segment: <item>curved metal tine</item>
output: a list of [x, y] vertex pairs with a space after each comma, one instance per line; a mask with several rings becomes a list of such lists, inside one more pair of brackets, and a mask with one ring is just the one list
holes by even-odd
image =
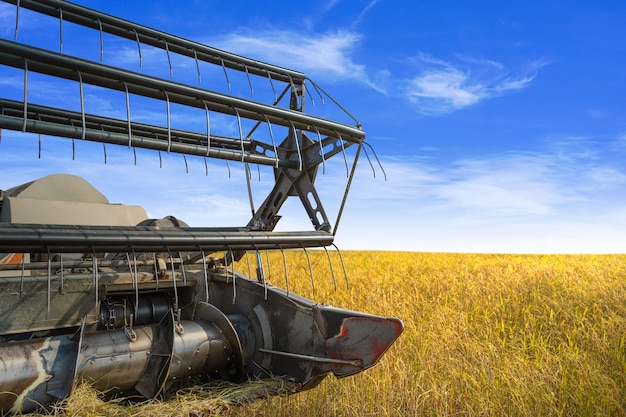
[[324, 249], [327, 255], [328, 260], [330, 268], [331, 274], [333, 281], [335, 291], [337, 291], [337, 285], [336, 278], [334, 273], [334, 269], [332, 263], [328, 249], [324, 246]]
[[[38, 159], [41, 159], [42, 141], [42, 136], [40, 132], [38, 135]], [[41, 121], [41, 118], [39, 114], [38, 120]]]
[[[227, 245], [227, 250], [231, 257], [231, 269], [232, 277], [233, 295], [232, 304], [235, 304], [236, 300], [236, 281], [234, 265], [235, 263], [234, 253], [230, 247], [231, 246]], [[226, 269], [227, 273], [227, 278], [228, 276], [228, 268]]]
[[[72, 147], [72, 160], [75, 160], [75, 139], [73, 138], [71, 139]], [[71, 126], [74, 127], [74, 123], [73, 118], [70, 122]]]
[[231, 173], [230, 164], [228, 159], [225, 159], [228, 171], [228, 177], [231, 178]]
[[314, 279], [310, 257], [306, 248], [306, 247], [301, 244], [300, 245], [301, 247], [305, 253], [307, 260], [310, 274], [312, 289], [312, 293], [315, 294], [315, 286]]
[[91, 247], [92, 252], [93, 272], [93, 280], [94, 294], [94, 298], [95, 306], [98, 306], [99, 297], [98, 290], [98, 274], [97, 255], [95, 251], [95, 248]]
[[199, 61], [197, 55], [197, 53], [195, 49], [191, 48], [192, 53], [193, 52], [197, 70], [198, 76], [198, 84], [201, 84], [202, 79], [201, 78], [201, 74], [199, 65]]
[[203, 266], [204, 284], [205, 286], [205, 299], [206, 303], [209, 303], [209, 292], [208, 277], [206, 261], [206, 257], [204, 251], [199, 245], [198, 248], [201, 253], [202, 260]]
[[158, 264], [155, 251], [152, 253], [153, 257], [153, 262], [155, 278], [156, 285], [156, 289], [160, 288], [159, 287], [159, 277]]
[[85, 108], [84, 91], [84, 87], [83, 80], [81, 72], [77, 70], [77, 71], [79, 82], [80, 101], [81, 113], [82, 130], [81, 139], [85, 141], [86, 131], [86, 123]]
[[131, 249], [133, 257], [133, 263], [134, 283], [135, 297], [135, 301], [134, 305], [135, 315], [134, 314], [135, 320], [138, 317], [139, 301], [138, 275], [137, 260], [136, 253], [133, 247], [131, 245]]
[[59, 253], [60, 273], [60, 293], [63, 294], [64, 294], [64, 275], [63, 258], [61, 253]]
[[23, 95], [23, 121], [22, 132], [26, 132], [28, 106], [28, 61], [25, 57], [24, 60], [24, 73], [23, 90], [24, 88]]
[[[104, 142], [102, 143], [103, 147], [104, 163], [105, 164], [107, 164], [107, 158], [106, 143]], [[105, 130], [103, 126], [101, 124], [100, 126], [102, 131], [104, 132]]]
[[60, 46], [60, 54], [63, 54], [63, 11], [61, 7], [59, 7], [59, 18], [60, 28], [59, 26], [60, 32], [59, 31], [60, 39], [59, 37]]
[[18, 37], [19, 18], [20, 2], [20, 0], [17, 0], [16, 6], [16, 10], [15, 27], [14, 40], [16, 41]]
[[46, 247], [47, 253], [47, 275], [46, 298], [46, 318], [49, 318], [51, 299], [51, 255], [49, 247]]
[[159, 160], [159, 167], [162, 168], [162, 157], [160, 149], [158, 152]]
[[183, 259], [182, 252], [178, 252], [178, 253], [180, 260], [181, 269], [183, 278], [183, 285], [186, 286], [187, 284], [187, 280], [186, 273], [184, 265], [184, 261]]
[[299, 143], [295, 126], [291, 120], [289, 120], [289, 124], [290, 123], [293, 130], [294, 137], [294, 141], [296, 145], [297, 150], [299, 159], [299, 166], [298, 170], [301, 171], [303, 170], [303, 161]]
[[204, 104], [206, 118], [207, 136], [207, 146], [206, 157], [209, 157], [209, 153], [211, 146], [211, 141], [210, 130], [211, 132], [210, 125], [210, 118], [208, 106], [205, 100], [202, 100], [203, 106]]
[[169, 258], [171, 267], [172, 279], [173, 286], [175, 299], [174, 311], [178, 311], [179, 307], [179, 301], [175, 275], [174, 262], [173, 257], [170, 250], [168, 246], [166, 246], [166, 248]]
[[236, 108], [231, 106], [235, 113], [236, 114], [238, 126], [241, 145], [241, 162], [244, 162], [245, 151], [244, 148], [244, 143], [242, 127], [240, 115], [237, 109]]
[[21, 268], [20, 285], [20, 297], [22, 297], [24, 289], [24, 285], [25, 267], [25, 254], [22, 254]]
[[[292, 77], [289, 74], [288, 76], [290, 81], [289, 82], [293, 91], [296, 92], [296, 87]], [[297, 102], [298, 109], [299, 108], [301, 107], [299, 102]], [[297, 98], [297, 95], [296, 96]]]
[[278, 243], [277, 245], [281, 252], [283, 259], [284, 270], [285, 274], [286, 286], [286, 296], [289, 297], [289, 281], [288, 272], [285, 254], [284, 255], [284, 251], [282, 248]]
[[128, 87], [125, 81], [122, 81], [123, 87], [124, 85], [125, 94], [127, 122], [128, 142], [128, 148], [130, 148], [132, 144], [132, 130], [131, 126], [130, 107], [129, 92]]
[[274, 102], [276, 102], [278, 100], [277, 95], [271, 74], [268, 69], [264, 70], [266, 71], [273, 93], [274, 97]]
[[344, 260], [342, 255], [341, 252], [337, 246], [333, 243], [332, 245], [336, 250], [339, 255], [341, 264], [343, 271], [346, 283], [346, 288], [349, 288], [349, 282], [347, 272], [345, 266]]
[[104, 49], [103, 38], [103, 32], [102, 23], [100, 19], [96, 19], [96, 23], [97, 22], [99, 27], [100, 43], [100, 62], [103, 62]]
[[227, 84], [228, 90], [229, 92], [231, 89], [231, 85], [230, 80], [227, 73], [223, 58], [220, 57], [221, 65], [223, 69], [225, 77], [226, 77]]
[[131, 245], [131, 249], [133, 253], [133, 257], [135, 268], [134, 270], [131, 261], [130, 256], [128, 252], [126, 252], [126, 257], [129, 270], [131, 277], [132, 286], [135, 293], [134, 313], [134, 317], [137, 317], [138, 305], [138, 292], [136, 264], [136, 259], [135, 255], [134, 250]]
[[387, 176], [385, 171], [374, 149], [370, 144], [364, 141], [361, 143], [363, 143], [369, 147], [370, 147], [375, 158], [380, 168], [383, 173], [385, 181], [387, 181]]
[[325, 175], [325, 163], [324, 152], [323, 148], [321, 135], [317, 127], [315, 126], [313, 126], [313, 127], [316, 132], [318, 137], [318, 141], [320, 145], [320, 154], [322, 161], [323, 169], [322, 174]]
[[252, 277], [250, 261], [249, 260], [249, 254], [247, 250], [245, 252], [247, 266], [248, 268], [248, 276], [251, 277]]
[[251, 92], [251, 97], [254, 97], [254, 91], [250, 76], [247, 65], [244, 64], [245, 73], [246, 73], [249, 85]]
[[170, 153], [172, 140], [171, 139], [171, 124], [170, 105], [170, 101], [168, 93], [164, 90], [162, 90], [164, 94], [166, 99], [167, 121], [167, 128], [168, 140], [167, 153]]
[[140, 69], [142, 66], [142, 55], [141, 51], [140, 44], [139, 36], [136, 30], [133, 28], [134, 29], [130, 29], [134, 32], [137, 44], [138, 50], [139, 59], [139, 63]]
[[314, 108], [315, 106], [315, 102], [312, 95], [311, 94], [306, 86], [303, 86], [303, 88], [306, 93], [309, 97], [311, 101], [311, 104]]
[[311, 83], [311, 84], [314, 88], [318, 94], [318, 95], [320, 98], [322, 104], [325, 104], [325, 101], [323, 96], [315, 83], [311, 80], [307, 78]]
[[366, 148], [363, 148], [363, 150], [370, 166], [372, 170], [373, 174], [373, 177], [376, 178], [376, 175], [375, 170], [372, 163], [368, 153], [367, 154]]
[[275, 140], [274, 138], [272, 126], [270, 121], [266, 114], [262, 114], [265, 119], [268, 126], [270, 137], [271, 139], [275, 157], [275, 168], [278, 168], [279, 164], [278, 154], [276, 145], [275, 144]]
[[165, 48], [168, 61], [169, 68], [170, 74], [170, 79], [174, 78], [173, 77], [173, 68], [172, 66], [170, 54], [168, 42], [164, 39], [163, 38], [164, 45], [165, 43]]
[[343, 139], [341, 135], [338, 131], [334, 130], [334, 131], [337, 135], [341, 145], [343, 157], [344, 157], [344, 161], [346, 168], [346, 173], [348, 178], [349, 176], [349, 168]]

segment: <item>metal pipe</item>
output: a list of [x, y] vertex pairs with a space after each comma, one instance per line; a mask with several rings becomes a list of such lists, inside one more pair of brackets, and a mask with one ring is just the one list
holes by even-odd
[[123, 83], [128, 85], [129, 92], [151, 98], [163, 100], [163, 90], [168, 92], [172, 102], [198, 108], [204, 109], [203, 100], [215, 111], [235, 116], [234, 108], [238, 109], [240, 116], [248, 119], [265, 121], [263, 114], [267, 115], [272, 123], [288, 127], [295, 125], [298, 129], [311, 130], [314, 125], [325, 135], [334, 136], [339, 132], [344, 140], [358, 142], [364, 139], [365, 134], [360, 128], [306, 114], [299, 111], [281, 108], [214, 92], [113, 67], [102, 64], [60, 54], [6, 40], [0, 40], [0, 63], [18, 68], [24, 68], [24, 59], [28, 59], [29, 70], [71, 80], [76, 80], [76, 71], [80, 71], [85, 83], [91, 84], [124, 92]]
[[164, 50], [164, 40], [171, 52], [194, 58], [194, 49], [198, 59], [211, 64], [220, 65], [236, 70], [244, 72], [247, 68], [249, 72], [266, 78], [269, 72], [272, 79], [288, 82], [292, 79], [298, 83], [303, 83], [306, 77], [304, 73], [288, 69], [237, 55], [182, 38], [81, 6], [61, 0], [2, 0], [8, 3], [15, 4], [28, 9], [57, 18], [59, 14], [59, 10], [63, 10], [63, 19], [70, 22], [149, 45]]
[[158, 229], [147, 226], [123, 227], [58, 225], [35, 225], [0, 223], [0, 252], [15, 253], [24, 252], [45, 253], [49, 250], [56, 253], [72, 253], [81, 252], [90, 253], [94, 250], [112, 252], [125, 252], [132, 246], [136, 252], [161, 252], [168, 248], [174, 251], [196, 251], [199, 247], [208, 252], [225, 251], [231, 249], [235, 251], [245, 250], [307, 247], [320, 247], [332, 245], [333, 237], [330, 233], [323, 231], [295, 232], [274, 232], [254, 231], [244, 228], [184, 228]]

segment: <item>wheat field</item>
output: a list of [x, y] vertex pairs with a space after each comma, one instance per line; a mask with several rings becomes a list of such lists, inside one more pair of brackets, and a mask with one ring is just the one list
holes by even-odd
[[[626, 255], [523, 255], [493, 255], [383, 252], [341, 252], [349, 280], [347, 285], [338, 253], [331, 253], [334, 281], [325, 251], [309, 251], [315, 280], [313, 289], [304, 252], [288, 252], [286, 256], [290, 291], [332, 305], [379, 315], [397, 317], [404, 321], [405, 331], [376, 366], [358, 375], [339, 380], [331, 376], [313, 390], [286, 397], [277, 396], [234, 407], [213, 409], [213, 413], [231, 417], [246, 416], [607, 416], [626, 416]], [[206, 401], [187, 394], [164, 403], [152, 402], [142, 405], [104, 404], [93, 394], [78, 390], [74, 396], [54, 410], [55, 414], [82, 415], [201, 415], [207, 411]], [[270, 258], [270, 283], [284, 288], [287, 284], [283, 272], [283, 260], [279, 252]], [[244, 273], [247, 267], [244, 259], [239, 266]]]

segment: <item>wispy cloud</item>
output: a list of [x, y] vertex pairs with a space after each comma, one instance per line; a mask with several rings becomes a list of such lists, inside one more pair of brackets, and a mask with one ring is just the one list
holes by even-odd
[[252, 57], [283, 66], [306, 72], [314, 75], [318, 74], [331, 78], [352, 78], [367, 81], [367, 76], [364, 65], [358, 64], [351, 58], [350, 52], [361, 39], [361, 35], [355, 32], [340, 30], [323, 34], [312, 35], [286, 30], [267, 30], [250, 33], [233, 33], [214, 40], [209, 43], [221, 49], [231, 51], [241, 55]]
[[420, 54], [416, 59], [418, 74], [407, 79], [403, 93], [408, 100], [415, 104], [418, 111], [423, 114], [432, 115], [447, 113], [474, 105], [484, 100], [520, 91], [528, 87], [536, 76], [536, 70], [544, 63], [534, 63], [530, 65], [528, 70], [520, 74], [512, 74], [501, 63], [490, 60], [476, 60], [461, 56], [455, 64], [424, 54]]

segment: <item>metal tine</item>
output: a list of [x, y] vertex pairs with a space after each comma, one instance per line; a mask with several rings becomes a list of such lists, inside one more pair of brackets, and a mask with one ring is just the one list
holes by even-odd
[[[234, 253], [231, 248], [227, 244], [227, 250], [231, 257], [231, 269], [232, 279], [233, 295], [232, 304], [235, 304], [236, 300], [236, 281], [234, 265], [235, 263]], [[226, 275], [228, 279], [228, 268], [226, 268]]]
[[[314, 88], [318, 94], [321, 100], [321, 103], [324, 104], [325, 104], [325, 101], [323, 96], [315, 83], [311, 83], [311, 84]], [[310, 79], [309, 81], [311, 81]]]
[[[134, 308], [134, 313], [136, 318], [137, 316], [138, 306], [137, 302], [138, 298], [138, 288], [137, 281], [136, 270], [133, 270], [133, 265], [132, 267], [130, 256], [128, 252], [126, 252], [126, 257], [131, 277], [132, 285], [133, 289], [135, 292], [136, 298]], [[136, 260], [134, 250], [133, 251], [133, 257], [135, 261], [135, 267], [136, 265]], [[131, 248], [132, 250], [132, 245]]]
[[[256, 270], [257, 281], [262, 283], [264, 287], [264, 300], [267, 300], [267, 280], [266, 280], [264, 268], [261, 255], [256, 245], [253, 244], [253, 248], [255, 249], [255, 256], [257, 264], [257, 272]], [[269, 259], [268, 262], [269, 265]]]
[[167, 119], [167, 126], [168, 142], [167, 153], [170, 153], [171, 147], [171, 126], [170, 105], [170, 101], [169, 96], [167, 92], [163, 90], [163, 92], [166, 98]]
[[248, 81], [251, 93], [251, 97], [254, 97], [254, 91], [250, 76], [247, 65], [244, 64], [244, 67], [245, 71]]
[[23, 94], [23, 121], [22, 132], [26, 132], [28, 101], [28, 60], [24, 57], [24, 78], [23, 85], [24, 89]]
[[131, 126], [130, 107], [129, 92], [128, 87], [125, 81], [122, 81], [125, 91], [126, 110], [127, 116], [127, 120], [128, 142], [128, 148], [130, 148], [132, 144], [132, 130]]
[[[71, 139], [72, 143], [72, 160], [75, 160], [75, 139], [73, 138]], [[71, 122], [71, 126], [74, 127], [74, 123], [72, 119]]]
[[163, 38], [164, 45], [165, 43], [165, 48], [169, 66], [170, 74], [170, 79], [174, 78], [173, 77], [173, 68], [172, 66], [170, 54], [168, 42], [164, 39]]
[[20, 297], [22, 297], [24, 289], [24, 284], [25, 264], [25, 254], [22, 254], [21, 270], [20, 283]]
[[380, 168], [383, 173], [385, 181], [387, 181], [387, 176], [385, 171], [374, 149], [370, 144], [364, 141], [361, 143], [363, 143], [369, 147], [372, 151], [373, 154]]
[[315, 286], [314, 279], [310, 257], [308, 253], [308, 251], [305, 246], [301, 245], [300, 245], [304, 251], [307, 258], [308, 265], [310, 274], [312, 289], [312, 293], [315, 294]]
[[178, 253], [180, 260], [181, 269], [183, 278], [183, 285], [186, 286], [187, 284], [186, 272], [185, 270], [182, 253], [180, 252], [178, 252]]
[[207, 156], [203, 157], [205, 168], [205, 176], [208, 176], [208, 166], [207, 157], [205, 157]]
[[272, 80], [271, 74], [268, 69], [264, 70], [266, 71], [274, 96], [274, 100], [275, 102], [278, 100], [276, 91], [273, 82], [273, 78]]
[[203, 106], [204, 104], [206, 118], [207, 136], [207, 148], [206, 157], [209, 157], [209, 153], [211, 146], [211, 141], [210, 130], [211, 132], [210, 125], [210, 117], [208, 107], [206, 101], [202, 100]]
[[273, 147], [275, 156], [275, 167], [278, 168], [279, 162], [277, 149], [274, 138], [272, 126], [270, 121], [266, 114], [262, 114], [265, 119], [268, 126], [269, 132]]
[[270, 276], [271, 276], [271, 269], [269, 257], [269, 251], [267, 250], [265, 250], [266, 260], [268, 268], [267, 275]]
[[152, 253], [153, 257], [153, 261], [155, 277], [156, 287], [158, 290], [159, 286], [159, 278], [158, 263], [156, 257], [156, 253], [154, 252]]
[[342, 105], [330, 95], [321, 87], [314, 82], [314, 81], [309, 78], [306, 79], [318, 90], [324, 93], [325, 97], [326, 96], [338, 107], [355, 122], [357, 127], [360, 128], [362, 125], [358, 119], [357, 119]]
[[19, 19], [20, 1], [21, 0], [17, 0], [16, 7], [16, 12], [15, 27], [14, 40], [17, 40], [18, 36]]
[[60, 293], [62, 294], [66, 293], [64, 291], [64, 273], [63, 258], [61, 253], [59, 253], [59, 257], [60, 263], [59, 267], [60, 269]]
[[324, 249], [327, 255], [328, 260], [330, 268], [331, 274], [333, 280], [334, 286], [335, 291], [337, 291], [337, 285], [336, 278], [334, 273], [334, 269], [332, 263], [328, 249], [324, 246]]
[[[107, 158], [106, 143], [104, 142], [102, 143], [103, 147], [104, 163], [105, 164], [107, 164]], [[104, 132], [105, 130], [103, 126], [101, 124], [100, 126], [102, 131]]]
[[86, 131], [86, 123], [85, 108], [84, 91], [84, 87], [83, 80], [81, 72], [77, 70], [77, 71], [79, 82], [80, 100], [81, 112], [82, 132], [81, 139], [85, 141]]
[[198, 76], [198, 84], [201, 84], [201, 75], [199, 63], [198, 56], [197, 58], [197, 53], [195, 49], [191, 48], [192, 53], [193, 52], [195, 60]]
[[226, 163], [228, 170], [228, 177], [231, 178], [231, 172], [229, 160], [225, 160], [226, 162]]
[[234, 111], [236, 114], [238, 125], [240, 139], [241, 145], [241, 162], [244, 162], [245, 151], [244, 149], [243, 134], [241, 120], [240, 115], [237, 109], [236, 108], [231, 106], [231, 107]]
[[[38, 159], [41, 159], [42, 141], [42, 136], [40, 132], [38, 135]], [[41, 120], [41, 118], [39, 115], [38, 119]]]
[[340, 260], [342, 267], [346, 283], [346, 288], [349, 288], [349, 282], [347, 272], [345, 266], [344, 260], [341, 252], [337, 246], [333, 243], [332, 245], [336, 250], [340, 258]]
[[98, 304], [99, 299], [98, 288], [98, 275], [97, 256], [94, 248], [92, 245], [91, 250], [92, 248], [93, 276], [94, 298], [95, 306], [99, 305]]
[[227, 82], [228, 90], [229, 92], [231, 89], [231, 85], [230, 80], [227, 73], [223, 58], [220, 57], [221, 65], [223, 69], [225, 77]]
[[312, 106], [315, 107], [315, 102], [312, 95], [311, 94], [308, 89], [309, 88], [303, 87], [303, 89], [304, 89], [306, 93], [309, 97], [311, 101]]
[[49, 247], [46, 247], [47, 253], [47, 281], [46, 308], [46, 318], [49, 318], [51, 299], [51, 255]]
[[203, 266], [204, 281], [205, 287], [205, 299], [208, 304], [209, 302], [209, 294], [208, 275], [207, 270], [206, 259], [205, 254], [203, 250], [199, 245], [198, 248], [201, 253], [202, 260]]
[[281, 252], [283, 259], [284, 270], [285, 274], [286, 286], [286, 294], [288, 298], [289, 296], [289, 281], [288, 272], [285, 254], [284, 255], [284, 251], [282, 248], [278, 243], [277, 245]]
[[316, 132], [318, 137], [318, 141], [320, 145], [320, 155], [322, 159], [322, 163], [323, 169], [322, 174], [325, 175], [325, 163], [324, 152], [322, 144], [322, 140], [321, 135], [317, 127], [315, 126], [313, 126]]
[[133, 28], [134, 29], [130, 29], [134, 32], [137, 44], [139, 57], [139, 63], [140, 69], [142, 66], [142, 55], [140, 45], [139, 37], [137, 31]]
[[[289, 75], [290, 84], [293, 91], [296, 92], [296, 87], [292, 77]], [[297, 105], [301, 104], [298, 101]]]
[[63, 54], [63, 12], [62, 8], [59, 7], [59, 13], [60, 33], [59, 31], [60, 37], [59, 39], [60, 43], [60, 54]]
[[373, 177], [376, 178], [376, 173], [370, 158], [368, 153], [367, 152], [365, 148], [363, 148], [365, 155], [371, 168], [373, 173]]
[[303, 167], [303, 163], [302, 156], [295, 126], [291, 120], [289, 120], [289, 124], [290, 123], [293, 130], [294, 138], [298, 154], [299, 160], [299, 166], [298, 170], [302, 172]]
[[338, 138], [341, 144], [342, 152], [343, 155], [346, 168], [346, 174], [348, 178], [349, 176], [349, 168], [346, 155], [344, 143], [343, 139], [341, 135], [338, 131], [334, 130], [334, 131], [338, 136]]
[[162, 157], [160, 149], [158, 152], [159, 159], [159, 163], [161, 169], [162, 167]]
[[131, 249], [133, 257], [133, 265], [134, 279], [135, 301], [134, 309], [135, 311], [135, 316], [134, 314], [135, 319], [138, 317], [139, 301], [138, 276], [137, 261], [136, 253], [133, 247], [131, 245]]
[[174, 262], [173, 257], [170, 250], [168, 246], [166, 246], [166, 248], [169, 258], [171, 267], [172, 277], [173, 286], [175, 298], [175, 302], [174, 309], [176, 311], [178, 311], [179, 305], [179, 301], [177, 288], [175, 275]]
[[96, 19], [96, 23], [97, 22], [99, 26], [100, 42], [100, 62], [103, 62], [104, 49], [103, 36], [103, 32], [102, 23], [100, 19]]

